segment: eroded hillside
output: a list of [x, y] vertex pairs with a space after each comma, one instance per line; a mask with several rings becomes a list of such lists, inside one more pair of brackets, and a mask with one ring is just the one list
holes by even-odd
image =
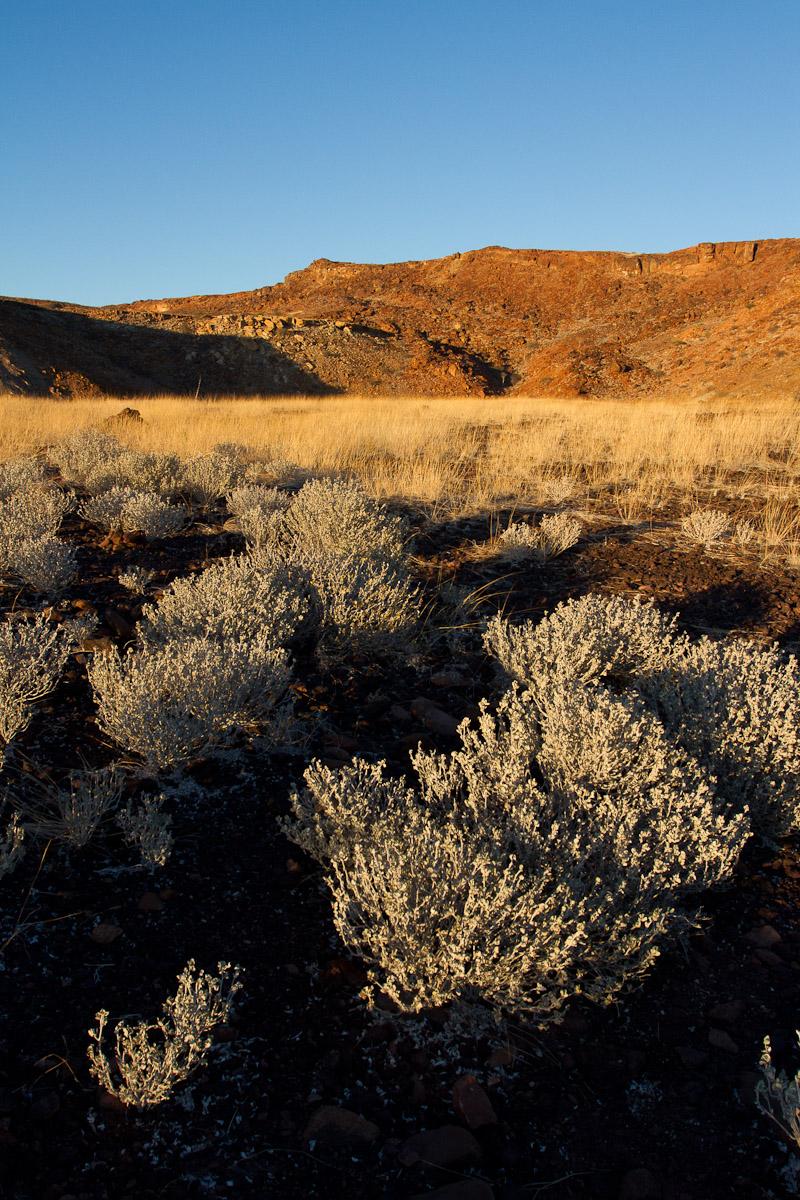
[[100, 309], [38, 301], [0, 300], [0, 386], [7, 391], [60, 394], [115, 393], [248, 394], [334, 392], [449, 395], [514, 393], [563, 396], [727, 393], [731, 395], [800, 395], [800, 238], [758, 242], [706, 243], [669, 254], [594, 253], [488, 248], [435, 260], [382, 265], [317, 261], [274, 286], [241, 293], [143, 301]]

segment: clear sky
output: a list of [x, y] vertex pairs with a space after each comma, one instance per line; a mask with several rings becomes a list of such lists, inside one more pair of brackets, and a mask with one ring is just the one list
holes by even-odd
[[2, 148], [0, 294], [97, 303], [247, 289], [274, 283], [317, 258], [381, 262], [437, 257], [492, 244], [522, 247], [667, 251], [698, 242], [800, 236], [800, 0], [235, 0], [0, 0], [0, 144]]

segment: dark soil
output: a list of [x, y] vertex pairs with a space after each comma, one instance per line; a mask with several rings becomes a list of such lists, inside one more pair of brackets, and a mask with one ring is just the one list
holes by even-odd
[[[131, 868], [133, 858], [112, 828], [80, 853], [40, 842], [2, 885], [0, 1116], [0, 1195], [25, 1200], [179, 1200], [186, 1198], [408, 1197], [468, 1178], [485, 1180], [498, 1200], [524, 1197], [692, 1200], [786, 1196], [790, 1147], [752, 1101], [763, 1037], [770, 1035], [775, 1060], [795, 1073], [794, 1034], [800, 1008], [800, 859], [796, 842], [769, 849], [750, 843], [731, 888], [703, 897], [704, 924], [684, 945], [667, 947], [641, 988], [605, 1010], [575, 1001], [562, 1024], [543, 1031], [509, 1028], [507, 1041], [442, 1044], [436, 1019], [401, 1027], [390, 1013], [368, 1014], [359, 995], [366, 975], [337, 942], [322, 874], [276, 828], [311, 756], [342, 763], [356, 753], [385, 759], [397, 772], [408, 768], [408, 749], [420, 742], [448, 751], [456, 742], [426, 728], [411, 715], [414, 699], [425, 697], [459, 720], [497, 690], [493, 667], [481, 652], [477, 621], [496, 610], [536, 617], [563, 599], [593, 591], [653, 598], [691, 633], [737, 634], [793, 647], [800, 635], [800, 589], [796, 572], [760, 566], [754, 557], [731, 551], [708, 553], [676, 539], [668, 524], [636, 527], [597, 522], [574, 550], [543, 566], [514, 563], [475, 547], [491, 536], [489, 517], [435, 526], [418, 519], [416, 569], [430, 596], [431, 624], [444, 628], [418, 666], [358, 662], [325, 674], [301, 653], [297, 665], [298, 710], [308, 721], [312, 742], [300, 757], [266, 753], [244, 739], [237, 753], [191, 765], [183, 801], [171, 801], [176, 841], [173, 856], [157, 879]], [[100, 1092], [87, 1067], [87, 1031], [101, 1007], [117, 1019], [155, 1019], [189, 958], [213, 974], [219, 961], [242, 965], [244, 987], [206, 1067], [158, 1108], [139, 1115]], [[201, 527], [161, 545], [100, 545], [97, 533], [74, 519], [65, 532], [80, 546], [82, 575], [52, 619], [92, 606], [121, 645], [118, 616], [135, 625], [137, 606], [115, 577], [131, 561], [159, 572], [154, 587], [241, 546], [236, 536]], [[119, 755], [97, 728], [81, 655], [17, 741], [29, 761], [52, 771], [107, 763]], [[474, 1130], [481, 1157], [470, 1166], [427, 1167], [401, 1148], [411, 1134], [466, 1122], [453, 1108], [453, 1086], [468, 1072], [475, 1076], [497, 1119]], [[342, 1139], [305, 1135], [310, 1120], [323, 1106], [337, 1106], [366, 1119]], [[436, 599], [442, 582], [473, 590], [473, 617], [456, 616]], [[35, 606], [35, 598], [5, 586], [2, 608]], [[108, 946], [91, 940], [99, 923], [118, 925], [122, 933]], [[766, 925], [781, 937], [766, 947], [747, 937]], [[456, 669], [464, 680], [438, 679], [444, 669]]]

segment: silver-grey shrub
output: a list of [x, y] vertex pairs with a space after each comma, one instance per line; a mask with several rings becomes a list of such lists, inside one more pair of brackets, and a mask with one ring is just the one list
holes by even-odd
[[402, 560], [408, 532], [405, 520], [392, 514], [366, 494], [355, 481], [335, 479], [316, 479], [306, 482], [297, 494], [284, 519], [285, 535], [288, 543], [305, 552], [389, 561]]
[[32, 490], [43, 483], [45, 478], [45, 467], [43, 462], [39, 457], [19, 456], [0, 463], [0, 500], [4, 501], [15, 492]]
[[53, 488], [35, 486], [14, 491], [7, 499], [0, 501], [0, 557], [3, 562], [13, 558], [16, 546], [23, 541], [55, 535], [72, 503], [72, 496]]
[[711, 509], [698, 509], [681, 519], [681, 530], [690, 540], [702, 544], [706, 547], [713, 545], [731, 534], [733, 527], [730, 517], [723, 511]]
[[[18, 814], [12, 811], [4, 827], [0, 825], [2, 832], [0, 836], [0, 880], [6, 875], [12, 873], [18, 863], [24, 856], [26, 851], [25, 842], [25, 831]], [[5, 808], [5, 802], [0, 802], [0, 809]], [[5, 814], [1, 820], [6, 821]]]
[[546, 696], [557, 681], [573, 680], [584, 684], [601, 681], [623, 686], [638, 678], [654, 673], [668, 661], [671, 646], [678, 636], [675, 618], [666, 617], [651, 604], [590, 594], [579, 599], [562, 603], [539, 622], [527, 621], [516, 627], [497, 616], [489, 622], [484, 641], [487, 650], [498, 659], [507, 676], [539, 695]]
[[293, 638], [307, 618], [309, 606], [302, 581], [286, 564], [254, 554], [231, 557], [215, 563], [193, 576], [175, 580], [157, 602], [145, 606], [137, 630], [140, 640], [146, 645], [166, 645], [170, 642], [194, 638], [247, 640], [258, 636], [272, 649], [283, 647]]
[[166, 502], [155, 492], [138, 492], [124, 506], [122, 512], [122, 527], [124, 531], [140, 531], [148, 541], [170, 537], [179, 532], [186, 526], [188, 514], [184, 505], [172, 505]]
[[650, 706], [658, 713], [670, 736], [715, 776], [720, 794], [739, 811], [747, 806], [754, 831], [768, 838], [780, 838], [800, 827], [800, 670], [796, 659], [773, 648], [760, 647], [738, 638], [718, 642], [703, 636], [697, 643], [674, 643], [666, 667], [641, 685]]
[[58, 596], [72, 583], [78, 572], [77, 556], [73, 546], [51, 535], [25, 540], [14, 547], [13, 557], [9, 565], [9, 573], [17, 577], [36, 593], [49, 596]]
[[185, 462], [183, 470], [183, 485], [202, 505], [207, 506], [228, 493], [243, 481], [245, 468], [241, 460], [239, 448], [234, 446], [218, 446], [208, 453], [195, 456]]
[[52, 691], [56, 685], [72, 647], [69, 630], [52, 625], [44, 616], [34, 617], [13, 617], [0, 624], [0, 738], [5, 744], [28, 725], [34, 704]]
[[236, 519], [239, 530], [250, 546], [259, 547], [278, 540], [283, 523], [282, 516], [291, 503], [291, 499], [275, 487], [271, 488], [259, 484], [235, 488], [226, 498], [227, 507]]
[[391, 657], [404, 656], [412, 652], [420, 625], [420, 591], [408, 578], [402, 565], [395, 560], [382, 562], [356, 555], [342, 556], [307, 551], [293, 557], [293, 565], [307, 576], [316, 602], [314, 612], [319, 623], [318, 654], [322, 662], [328, 664], [352, 657], [377, 656]]
[[556, 514], [543, 516], [539, 525], [535, 527], [523, 522], [519, 523], [510, 523], [502, 536], [503, 550], [506, 557], [516, 559], [534, 557], [542, 561], [546, 561], [563, 553], [578, 542], [582, 529], [580, 522], [564, 511]]
[[477, 1028], [489, 1013], [537, 1023], [552, 1019], [569, 996], [581, 994], [606, 1003], [650, 966], [664, 937], [687, 926], [679, 904], [682, 895], [729, 875], [748, 831], [744, 817], [722, 818], [710, 785], [686, 755], [674, 749], [640, 701], [582, 688], [569, 689], [545, 712], [516, 687], [501, 700], [496, 716], [484, 704], [477, 729], [461, 728], [462, 749], [449, 757], [420, 751], [411, 757], [420, 782], [416, 791], [386, 776], [382, 765], [359, 760], [335, 773], [315, 762], [306, 773], [307, 789], [293, 797], [294, 820], [283, 823], [287, 834], [328, 867], [336, 927], [346, 946], [372, 964], [380, 988], [406, 1012], [451, 1002]]
[[160, 772], [183, 767], [190, 759], [205, 756], [230, 743], [240, 729], [258, 729], [268, 741], [280, 739], [285, 725], [287, 703], [283, 703], [290, 676], [286, 652], [274, 649], [265, 635], [245, 641], [226, 640], [217, 643], [203, 638], [187, 638], [162, 646], [130, 650], [123, 658], [115, 651], [94, 657], [87, 669], [97, 705], [99, 726], [107, 735], [141, 759], [146, 770]]
[[179, 492], [183, 485], [184, 468], [178, 455], [156, 452], [129, 451], [121, 455], [115, 464], [116, 472], [120, 483], [139, 492], [155, 493], [161, 496], [173, 495]]
[[117, 815], [117, 822], [122, 832], [126, 844], [137, 847], [139, 851], [141, 864], [144, 869], [154, 873], [160, 867], [165, 866], [171, 854], [174, 841], [171, 832], [172, 817], [162, 809], [164, 794], [157, 797], [144, 796], [137, 808], [131, 802]]
[[86, 520], [111, 532], [121, 531], [123, 527], [123, 515], [128, 504], [138, 495], [132, 488], [120, 486], [114, 486], [87, 500], [80, 506], [79, 513]]
[[63, 480], [85, 486], [89, 477], [101, 471], [108, 471], [111, 462], [122, 454], [125, 449], [117, 438], [97, 428], [90, 427], [78, 431], [55, 444], [49, 451], [49, 457], [58, 465]]
[[227, 1019], [235, 994], [242, 986], [239, 980], [241, 969], [222, 962], [218, 964], [219, 975], [215, 978], [202, 971], [196, 972], [194, 960], [190, 960], [178, 978], [179, 987], [175, 996], [168, 999], [163, 1006], [164, 1016], [151, 1025], [144, 1021], [131, 1026], [122, 1021], [115, 1026], [115, 1052], [110, 1062], [103, 1044], [105, 1027], [109, 1014], [105, 1009], [96, 1014], [97, 1028], [88, 1030], [92, 1044], [89, 1048], [90, 1070], [104, 1089], [124, 1104], [143, 1110], [161, 1103], [170, 1097], [175, 1087], [203, 1064], [212, 1046], [211, 1029]]
[[704, 770], [714, 777], [721, 800], [738, 813], [748, 809], [753, 830], [765, 838], [781, 837], [800, 826], [800, 671], [796, 660], [773, 648], [758, 647], [739, 638], [716, 642], [704, 637], [693, 643], [677, 631], [675, 619], [664, 616], [652, 605], [616, 598], [589, 596], [560, 605], [538, 624], [528, 621], [516, 628], [497, 617], [489, 623], [484, 645], [498, 658], [506, 674], [529, 688], [541, 706], [568, 680], [608, 687], [614, 692], [636, 690], [663, 725], [670, 740], [698, 761]]

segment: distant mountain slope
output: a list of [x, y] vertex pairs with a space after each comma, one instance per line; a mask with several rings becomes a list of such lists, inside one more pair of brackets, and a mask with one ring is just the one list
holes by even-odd
[[128, 394], [167, 390], [186, 394], [350, 391], [369, 394], [532, 394], [562, 396], [709, 393], [800, 396], [800, 238], [759, 242], [709, 243], [663, 255], [526, 250], [491, 247], [442, 259], [385, 265], [315, 262], [276, 285], [242, 293], [150, 301], [97, 309], [44, 302], [0, 301], [0, 389], [60, 393], [111, 391]]

